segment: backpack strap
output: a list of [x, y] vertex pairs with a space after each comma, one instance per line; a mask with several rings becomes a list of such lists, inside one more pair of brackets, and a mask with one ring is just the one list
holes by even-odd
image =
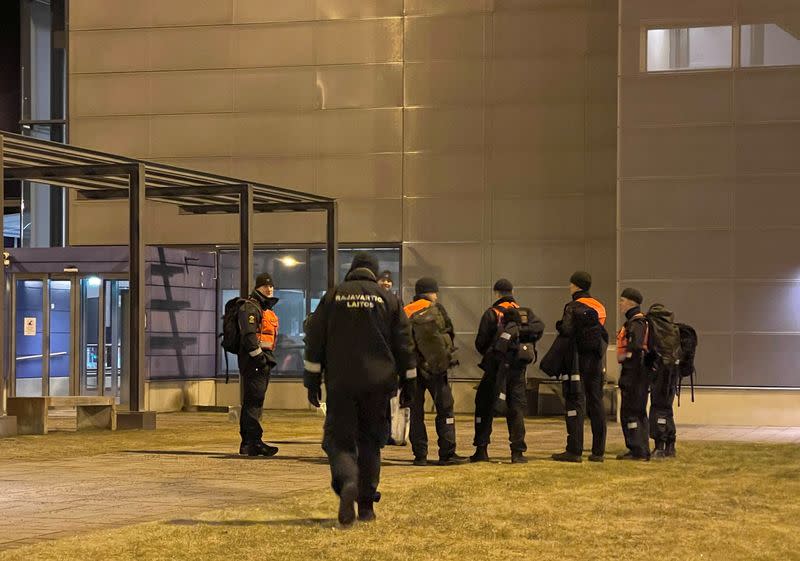
[[229, 366], [229, 359], [228, 354], [227, 352], [223, 350], [223, 355], [224, 353], [226, 371], [225, 382], [227, 385], [229, 382], [230, 375]]

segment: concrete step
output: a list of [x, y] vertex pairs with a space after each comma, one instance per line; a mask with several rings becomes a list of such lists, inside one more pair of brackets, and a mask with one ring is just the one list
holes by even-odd
[[15, 416], [0, 416], [0, 437], [9, 437], [18, 435], [17, 424], [17, 420]]

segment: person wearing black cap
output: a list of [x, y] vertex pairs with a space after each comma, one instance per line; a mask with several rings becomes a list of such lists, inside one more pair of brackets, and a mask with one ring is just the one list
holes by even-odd
[[397, 298], [377, 285], [378, 261], [369, 253], [357, 253], [344, 282], [325, 294], [309, 322], [306, 336], [304, 384], [308, 390], [308, 401], [316, 407], [320, 405], [323, 377], [327, 392], [327, 409], [324, 426], [323, 447], [328, 456], [332, 475], [332, 488], [340, 499], [338, 518], [343, 527], [355, 522], [357, 502], [359, 520], [370, 521], [375, 519], [374, 504], [380, 497], [377, 491], [380, 474], [380, 449], [386, 444], [388, 402], [398, 386], [398, 372], [402, 389], [413, 396], [416, 379], [416, 365], [408, 320]]
[[604, 462], [607, 427], [606, 416], [603, 405], [604, 357], [608, 344], [608, 334], [604, 326], [607, 314], [604, 305], [589, 294], [592, 283], [591, 274], [579, 270], [570, 277], [571, 301], [565, 306], [562, 319], [556, 324], [557, 333], [570, 339], [574, 355], [572, 373], [562, 375], [562, 388], [565, 404], [565, 418], [568, 437], [565, 451], [551, 456], [557, 461], [581, 463], [584, 444], [584, 419], [587, 412], [590, 419], [593, 439], [589, 461]]
[[435, 425], [438, 438], [439, 465], [449, 465], [459, 463], [465, 459], [456, 454], [456, 438], [453, 394], [448, 382], [448, 371], [453, 362], [455, 332], [451, 320], [444, 307], [438, 302], [439, 290], [438, 282], [434, 278], [422, 277], [416, 283], [414, 300], [403, 308], [411, 323], [413, 340], [415, 348], [418, 374], [416, 392], [411, 401], [410, 432], [409, 436], [414, 456], [414, 465], [421, 466], [427, 465], [428, 441], [424, 408], [426, 391], [432, 395], [436, 411]]
[[526, 328], [530, 330], [529, 343], [534, 344], [540, 337], [544, 330], [544, 325], [529, 308], [520, 308], [513, 295], [513, 285], [508, 279], [499, 279], [494, 286], [496, 301], [486, 311], [481, 318], [475, 342], [476, 349], [482, 356], [480, 367], [484, 372], [476, 393], [475, 404], [475, 431], [474, 444], [476, 451], [470, 458], [471, 462], [489, 461], [488, 450], [495, 411], [495, 404], [498, 399], [505, 401], [512, 463], [527, 463], [524, 453], [526, 452], [524, 415], [527, 404], [526, 396], [525, 377], [526, 367], [518, 365], [500, 353], [494, 351], [505, 320], [513, 316], [515, 323], [521, 323], [520, 311], [526, 314]]
[[647, 408], [649, 377], [645, 363], [648, 347], [648, 336], [649, 328], [647, 320], [640, 307], [643, 301], [642, 293], [633, 288], [627, 288], [622, 291], [619, 301], [619, 310], [627, 319], [617, 335], [617, 360], [621, 367], [619, 382], [621, 393], [621, 410], [620, 419], [625, 442], [628, 452], [617, 457], [621, 460], [633, 460], [646, 461], [650, 459]]
[[389, 270], [385, 270], [378, 275], [377, 284], [385, 290], [391, 291], [393, 287], [393, 280], [391, 272]]
[[260, 421], [271, 370], [276, 364], [274, 352], [278, 334], [279, 320], [273, 309], [278, 300], [274, 295], [274, 283], [269, 273], [262, 273], [255, 280], [255, 289], [248, 299], [242, 301], [238, 314], [238, 323], [240, 335], [240, 349], [238, 355], [241, 389], [240, 433], [241, 437], [240, 454], [251, 456], [273, 456], [278, 452], [278, 448], [262, 442], [263, 431]]

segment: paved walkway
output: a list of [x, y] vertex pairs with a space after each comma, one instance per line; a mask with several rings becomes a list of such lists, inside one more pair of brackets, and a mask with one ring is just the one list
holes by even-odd
[[[159, 416], [159, 426], [164, 430], [177, 423], [187, 434], [180, 447], [159, 441], [159, 431], [154, 432], [145, 447], [90, 456], [36, 459], [0, 459], [0, 551], [44, 540], [53, 540], [95, 530], [167, 518], [183, 518], [211, 510], [234, 506], [258, 505], [288, 494], [313, 489], [328, 489], [328, 470], [317, 438], [307, 437], [278, 443], [282, 452], [275, 458], [242, 458], [234, 454], [236, 443], [230, 441], [236, 430], [220, 415], [209, 422], [209, 415], [176, 414]], [[800, 428], [736, 427], [713, 427], [691, 426], [679, 428], [683, 440], [720, 440], [800, 444]], [[543, 458], [563, 445], [564, 434], [561, 422], [545, 420], [528, 422], [528, 442], [532, 445], [531, 458]], [[392, 471], [409, 469], [409, 448], [388, 447], [385, 454], [387, 477]], [[472, 431], [468, 418], [458, 421], [460, 449], [468, 452]], [[299, 422], [296, 414], [281, 420], [280, 414], [270, 413], [272, 426], [283, 423], [286, 432]], [[504, 460], [508, 453], [501, 435], [492, 455]], [[193, 435], [219, 431], [219, 438], [192, 443]], [[321, 421], [310, 414], [303, 422], [307, 433]], [[620, 446], [618, 431], [611, 427], [609, 448]], [[97, 433], [89, 433], [79, 438], [97, 438]], [[43, 446], [56, 434], [39, 440]]]

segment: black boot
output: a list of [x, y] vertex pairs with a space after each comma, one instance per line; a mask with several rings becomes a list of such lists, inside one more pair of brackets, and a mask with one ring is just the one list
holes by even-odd
[[358, 493], [357, 485], [354, 483], [347, 483], [342, 488], [340, 495], [340, 502], [338, 514], [338, 521], [342, 526], [347, 527], [353, 524], [356, 518], [355, 505]]
[[487, 446], [477, 446], [475, 453], [468, 460], [473, 463], [482, 462], [487, 462], [490, 460], [488, 455]]
[[358, 500], [358, 519], [363, 522], [370, 522], [375, 521], [376, 517], [374, 509], [374, 504], [372, 500], [364, 501]]
[[514, 464], [524, 464], [528, 463], [528, 460], [521, 451], [512, 451], [511, 456], [511, 462]]
[[240, 445], [239, 454], [249, 456], [251, 457], [260, 456], [270, 457], [276, 455], [279, 449], [277, 447], [271, 446], [263, 442], [256, 442], [254, 443], [243, 443]]
[[616, 458], [617, 460], [636, 461], [650, 461], [650, 456], [635, 455], [634, 453], [629, 451], [628, 453], [618, 455]]
[[662, 460], [667, 457], [666, 452], [666, 446], [665, 442], [661, 441], [656, 441], [656, 448], [653, 452], [652, 457], [653, 460]]
[[423, 456], [416, 456], [413, 461], [413, 465], [422, 467], [423, 466], [427, 466], [428, 462], [427, 461], [427, 457]]
[[582, 461], [582, 456], [566, 451], [561, 453], [552, 455], [552, 460], [562, 462], [579, 463], [583, 462]]
[[445, 457], [439, 457], [438, 465], [442, 466], [459, 465], [465, 463], [469, 459], [454, 453], [453, 454]]
[[256, 443], [258, 454], [263, 456], [270, 457], [276, 455], [279, 451], [278, 447], [272, 446], [267, 444], [263, 442]]
[[668, 458], [675, 458], [676, 456], [676, 446], [675, 441], [671, 441], [673, 442], [668, 442], [666, 443], [665, 452], [665, 456]]

